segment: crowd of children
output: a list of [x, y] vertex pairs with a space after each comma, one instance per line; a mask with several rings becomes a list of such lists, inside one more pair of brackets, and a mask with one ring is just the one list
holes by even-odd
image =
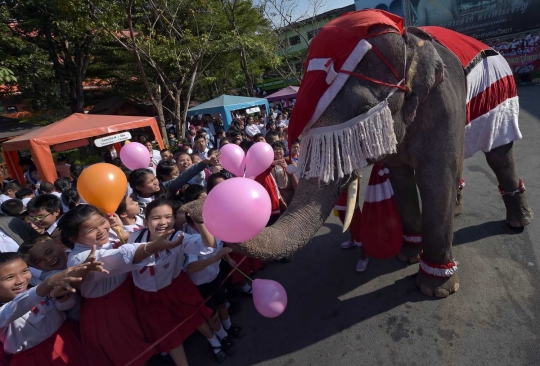
[[299, 178], [287, 172], [287, 165], [297, 165], [299, 142], [287, 148], [285, 130], [270, 127], [251, 136], [242, 130], [232, 129], [226, 134], [218, 130], [212, 134], [203, 123], [194, 123], [192, 143], [159, 152], [144, 138], [151, 157], [148, 167], [131, 171], [120, 165], [117, 151], [107, 150], [103, 160], [123, 167], [130, 186], [114, 214], [105, 214], [95, 207], [84, 202], [77, 192], [77, 181], [84, 168], [76, 164], [68, 165], [63, 157], [58, 158], [58, 179], [54, 182], [42, 182], [30, 158], [20, 159], [28, 183], [5, 182], [0, 199], [0, 296], [1, 362], [8, 360], [10, 365], [127, 365], [142, 365], [151, 357], [163, 357], [177, 365], [188, 365], [183, 347], [184, 340], [196, 331], [206, 338], [217, 361], [222, 362], [235, 351], [235, 339], [243, 337], [244, 332], [230, 317], [240, 309], [238, 303], [230, 300], [232, 292], [251, 298], [251, 286], [234, 268], [251, 275], [264, 267], [263, 261], [240, 256], [209, 233], [203, 222], [197, 222], [190, 214], [190, 202], [203, 197], [217, 185], [234, 176], [219, 165], [219, 148], [229, 143], [238, 143], [246, 152], [254, 142], [265, 141], [272, 145], [276, 158], [271, 167], [257, 178], [272, 198], [272, 216], [268, 224], [275, 222], [292, 198]]

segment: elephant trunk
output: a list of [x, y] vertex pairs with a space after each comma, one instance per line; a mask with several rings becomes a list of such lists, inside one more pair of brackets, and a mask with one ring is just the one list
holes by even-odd
[[292, 254], [308, 242], [329, 216], [336, 202], [339, 195], [344, 188], [335, 183], [327, 185], [320, 183], [315, 179], [306, 180], [301, 179], [292, 201], [287, 210], [274, 225], [267, 227], [256, 237], [248, 241], [237, 244], [239, 251], [249, 256], [264, 259], [279, 259]]

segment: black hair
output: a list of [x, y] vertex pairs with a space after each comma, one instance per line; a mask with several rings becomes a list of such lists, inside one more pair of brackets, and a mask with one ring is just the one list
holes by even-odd
[[273, 149], [280, 148], [284, 150], [285, 152], [285, 144], [284, 146], [283, 142], [279, 141], [274, 141], [276, 142], [273, 142], [271, 146]]
[[85, 168], [81, 165], [79, 164], [72, 164], [70, 167], [70, 172], [76, 180], [78, 178], [84, 169]]
[[77, 237], [79, 230], [80, 226], [91, 216], [95, 214], [105, 217], [102, 211], [94, 206], [86, 204], [79, 205], [74, 209], [69, 211], [61, 217], [59, 221], [57, 226], [60, 231], [61, 235], [61, 240], [63, 244], [69, 247], [73, 247], [73, 243], [71, 240], [71, 238]]
[[220, 149], [214, 148], [212, 148], [208, 150], [207, 155], [207, 156], [211, 157], [209, 156], [212, 156], [213, 153], [219, 150]]
[[259, 137], [263, 137], [265, 136], [261, 133], [257, 133], [257, 134], [253, 136], [253, 141], [256, 141]]
[[19, 199], [15, 198], [16, 199], [10, 199], [6, 201], [3, 202], [0, 206], [1, 211], [5, 214], [9, 216], [14, 216], [18, 217], [24, 210], [24, 206], [23, 202]]
[[0, 254], [0, 267], [8, 263], [18, 260], [23, 260], [22, 256], [19, 253], [15, 252], [3, 252], [1, 253]]
[[220, 146], [224, 146], [226, 143], [230, 143], [230, 139], [226, 137], [224, 137], [220, 139]]
[[173, 215], [175, 215], [176, 211], [175, 212], [174, 207], [171, 201], [166, 199], [156, 199], [146, 205], [144, 212], [146, 220], [148, 220], [151, 212], [156, 208], [165, 205], [170, 207], [173, 212]]
[[175, 161], [179, 161], [177, 160], [181, 157], [179, 156], [185, 155], [189, 156], [191, 159], [191, 155], [187, 152], [185, 151], [181, 151], [177, 156], [175, 160]]
[[21, 159], [20, 157], [18, 164], [19, 166], [28, 165], [33, 165], [33, 162], [31, 158], [27, 157], [22, 157]]
[[162, 160], [158, 163], [158, 164], [156, 168], [156, 175], [160, 181], [165, 181], [165, 177], [170, 175], [176, 166], [176, 163], [172, 161]]
[[48, 194], [54, 192], [55, 188], [53, 184], [49, 182], [43, 182], [40, 184], [39, 191], [46, 194]]
[[194, 138], [194, 142], [198, 141], [198, 140], [202, 139], [206, 140], [206, 137], [201, 134], [199, 134]]
[[7, 193], [10, 190], [16, 191], [14, 193], [22, 188], [21, 184], [20, 184], [16, 181], [12, 181], [4, 185], [3, 192], [3, 193]]
[[300, 140], [299, 139], [295, 139], [297, 140], [293, 141], [291, 146], [295, 144], [300, 144]]
[[201, 194], [206, 192], [206, 188], [201, 185], [197, 184], [192, 184], [187, 187], [184, 192], [185, 202], [187, 203], [198, 199]]
[[71, 188], [71, 181], [67, 178], [58, 178], [54, 183], [54, 187], [56, 191], [61, 192], [63, 192], [70, 188]]
[[[129, 184], [135, 193], [140, 196], [141, 192], [135, 187], [142, 185], [146, 179], [149, 174], [153, 174], [153, 172], [149, 169], [144, 168], [140, 168], [132, 171], [129, 176], [128, 179]], [[157, 198], [169, 198], [170, 195], [168, 190], [159, 182], [160, 190], [153, 195]]]
[[173, 152], [173, 160], [175, 160], [176, 161], [179, 155], [183, 153], [184, 153], [184, 151], [180, 149], [178, 149]]
[[78, 205], [80, 201], [80, 197], [77, 190], [73, 188], [70, 188], [62, 192], [61, 199], [64, 205], [68, 207], [70, 210], [77, 206]]
[[169, 150], [171, 149], [165, 148], [161, 150], [160, 153], [160, 154], [169, 151], [167, 152], [172, 152]]
[[120, 215], [126, 212], [127, 210], [127, 201], [126, 203], [127, 198], [125, 195], [122, 200], [118, 206], [117, 210], [114, 212], [118, 215]]
[[56, 158], [56, 160], [60, 162], [62, 161], [66, 161], [66, 157], [63, 155], [58, 155]]
[[209, 178], [208, 177], [207, 188], [206, 186], [207, 193], [211, 193], [209, 192], [216, 186], [216, 182], [219, 178], [220, 179], [226, 180], [227, 178], [225, 174], [218, 172], [219, 173], [215, 173], [211, 174]]
[[172, 205], [175, 216], [176, 214], [176, 213], [183, 205], [183, 203], [181, 201], [177, 200], [172, 200], [174, 201], [170, 201]]
[[247, 154], [247, 152], [255, 143], [255, 142], [247, 140], [242, 140], [244, 141], [241, 141], [239, 146], [245, 151], [243, 152]]
[[52, 239], [50, 235], [46, 233], [42, 234], [35, 235], [25, 240], [19, 247], [18, 252], [24, 260], [28, 263], [30, 258], [29, 254], [30, 250], [36, 246], [38, 244], [45, 241]]
[[25, 187], [23, 187], [15, 193], [15, 196], [20, 199], [27, 198], [27, 197], [32, 195], [33, 193], [34, 192], [30, 189]]
[[39, 211], [43, 209], [50, 213], [54, 213], [56, 210], [60, 210], [62, 213], [62, 207], [60, 199], [56, 195], [50, 194], [43, 194], [38, 196], [31, 199], [27, 204], [27, 212], [31, 213]]
[[193, 227], [194, 226], [194, 222], [192, 218], [187, 213], [185, 214], [186, 222], [188, 225]]
[[269, 130], [266, 134], [265, 138], [268, 144], [272, 140], [269, 138], [274, 137], [278, 137], [279, 139], [279, 132], [275, 130]]

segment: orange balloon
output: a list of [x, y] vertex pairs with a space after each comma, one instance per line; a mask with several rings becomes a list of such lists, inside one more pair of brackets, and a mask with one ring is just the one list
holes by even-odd
[[77, 190], [84, 201], [99, 208], [106, 213], [110, 214], [116, 211], [120, 203], [125, 196], [127, 191], [127, 179], [124, 173], [121, 169], [114, 165], [106, 163], [96, 163], [84, 169], [77, 182]]

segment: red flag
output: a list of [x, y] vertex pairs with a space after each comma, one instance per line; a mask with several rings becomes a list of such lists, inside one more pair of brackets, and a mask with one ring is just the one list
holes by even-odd
[[373, 168], [365, 194], [363, 209], [360, 221], [361, 223], [360, 238], [364, 249], [367, 255], [375, 258], [386, 259], [396, 256], [400, 250], [402, 245], [402, 227], [400, 215], [396, 204], [392, 187], [388, 177], [389, 169], [385, 168], [383, 163], [376, 163]]

